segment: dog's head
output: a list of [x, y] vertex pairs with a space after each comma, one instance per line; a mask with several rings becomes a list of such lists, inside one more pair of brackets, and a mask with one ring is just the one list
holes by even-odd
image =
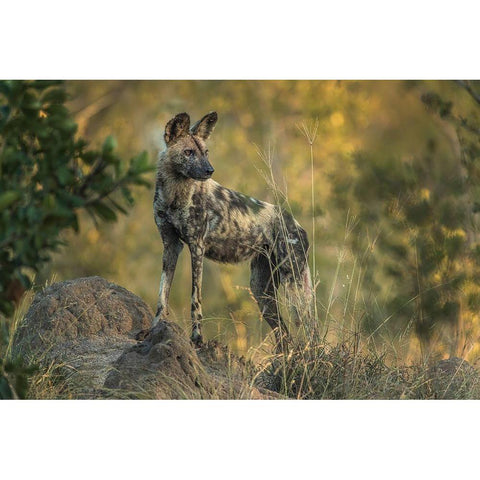
[[207, 180], [212, 176], [214, 169], [208, 159], [208, 150], [205, 143], [214, 129], [217, 121], [218, 117], [216, 112], [210, 112], [190, 128], [190, 116], [186, 113], [182, 113], [178, 114], [168, 122], [165, 128], [164, 138], [167, 148], [167, 156], [170, 164], [176, 172], [188, 178], [199, 180]]

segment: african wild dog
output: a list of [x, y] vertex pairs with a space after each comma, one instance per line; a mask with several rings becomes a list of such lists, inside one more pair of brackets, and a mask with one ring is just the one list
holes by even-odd
[[224, 187], [211, 179], [214, 169], [209, 161], [208, 150], [205, 143], [214, 129], [217, 121], [217, 112], [210, 112], [191, 127], [188, 113], [180, 113], [167, 123], [164, 135], [166, 148], [159, 156], [154, 202], [154, 217], [163, 241], [163, 269], [160, 282], [159, 295], [154, 325], [164, 316], [168, 314], [168, 298], [178, 257], [185, 243], [188, 247], [191, 255], [192, 279], [191, 315], [192, 325], [192, 341], [197, 345], [202, 343], [201, 326], [202, 313], [201, 296], [203, 261], [205, 257], [219, 262], [234, 263], [251, 259], [251, 288], [264, 318], [275, 332], [278, 346], [288, 331], [280, 315], [275, 297], [280, 284], [298, 286], [304, 293], [311, 294], [311, 282], [307, 259], [308, 242], [306, 233], [291, 215], [278, 207], [241, 194]]

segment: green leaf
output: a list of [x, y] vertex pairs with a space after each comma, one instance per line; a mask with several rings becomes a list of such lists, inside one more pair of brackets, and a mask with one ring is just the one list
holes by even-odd
[[115, 212], [109, 207], [103, 203], [99, 202], [94, 204], [93, 203], [92, 207], [96, 214], [101, 218], [106, 221], [115, 221], [117, 220], [117, 216]]
[[110, 135], [105, 140], [103, 144], [102, 149], [104, 153], [110, 153], [117, 148], [117, 143], [114, 137]]
[[121, 213], [126, 214], [128, 213], [126, 209], [123, 207], [117, 202], [111, 198], [109, 198], [109, 201], [113, 204], [115, 208], [121, 212]]
[[67, 167], [63, 166], [64, 167], [60, 167], [57, 171], [57, 176], [61, 185], [64, 186], [71, 182], [73, 179], [73, 175], [72, 173]]
[[66, 91], [62, 88], [52, 88], [45, 91], [41, 98], [42, 102], [49, 103], [60, 103], [60, 104], [64, 103], [67, 99], [67, 95]]
[[78, 216], [75, 214], [72, 224], [72, 227], [76, 233], [78, 233], [80, 229], [79, 228]]
[[[11, 110], [9, 106], [7, 105], [5, 105], [0, 107], [0, 122], [4, 122], [5, 122], [9, 115]], [[1, 126], [1, 123], [0, 124]]]
[[59, 126], [60, 129], [65, 132], [72, 133], [76, 132], [76, 131], [78, 127], [76, 123], [73, 119], [67, 118], [69, 119], [64, 120]]
[[8, 190], [1, 194], [0, 195], [0, 210], [6, 209], [9, 206], [19, 199], [22, 195], [23, 194], [19, 191]]
[[147, 151], [143, 151], [142, 153], [132, 159], [132, 166], [136, 173], [139, 173], [147, 171], [153, 167], [153, 166], [149, 164], [149, 159]]
[[2, 94], [6, 97], [8, 98], [9, 97], [12, 90], [12, 81], [10, 80], [4, 80], [0, 81], [0, 94]]
[[32, 110], [39, 110], [42, 106], [37, 96], [34, 92], [35, 91], [30, 90], [25, 93], [21, 104], [21, 107], [25, 109]]
[[59, 86], [63, 84], [65, 82], [62, 80], [36, 80], [31, 83], [32, 87], [38, 90], [43, 90], [53, 86]]
[[[128, 203], [128, 204], [132, 206], [135, 202], [130, 190], [126, 187], [122, 187], [121, 190], [123, 196]], [[480, 248], [479, 246], [479, 250], [480, 252]]]

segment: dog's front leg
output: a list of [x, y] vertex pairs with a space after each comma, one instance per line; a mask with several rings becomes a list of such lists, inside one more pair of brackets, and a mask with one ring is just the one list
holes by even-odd
[[191, 340], [197, 346], [202, 343], [201, 326], [202, 315], [201, 298], [203, 263], [205, 248], [201, 242], [196, 244], [189, 245], [191, 255], [192, 275], [192, 287], [191, 308], [192, 330]]
[[162, 232], [162, 236], [164, 245], [163, 260], [163, 266], [159, 289], [159, 293], [156, 312], [153, 325], [156, 325], [162, 316], [168, 315], [168, 302], [170, 290], [178, 258], [183, 246], [182, 242], [174, 235], [169, 232], [164, 228]]

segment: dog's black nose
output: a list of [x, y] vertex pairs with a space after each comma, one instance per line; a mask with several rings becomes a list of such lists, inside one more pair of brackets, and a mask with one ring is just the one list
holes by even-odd
[[207, 166], [206, 172], [208, 175], [212, 175], [214, 172], [214, 168], [210, 166], [208, 168]]

